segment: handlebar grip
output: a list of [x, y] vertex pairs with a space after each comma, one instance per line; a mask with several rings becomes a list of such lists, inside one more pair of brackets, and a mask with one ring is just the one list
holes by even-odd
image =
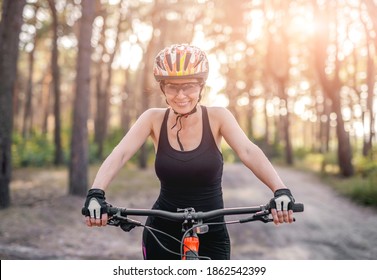
[[112, 216], [116, 214], [119, 210], [117, 207], [113, 207], [109, 206], [107, 208], [107, 214], [110, 216]]
[[304, 212], [304, 204], [300, 203], [294, 203], [292, 206], [293, 213], [294, 212]]

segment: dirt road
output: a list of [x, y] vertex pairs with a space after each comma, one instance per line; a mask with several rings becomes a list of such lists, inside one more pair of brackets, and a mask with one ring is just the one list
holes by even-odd
[[[313, 175], [286, 168], [277, 168], [278, 172], [292, 191], [297, 201], [305, 203], [305, 212], [296, 216], [297, 222], [291, 225], [278, 226], [258, 222], [246, 224], [229, 226], [232, 243], [232, 259], [322, 259], [326, 260], [337, 259], [377, 259], [377, 219], [376, 210], [361, 207], [338, 195]], [[0, 211], [0, 259], [141, 259], [141, 228], [135, 229], [127, 234], [117, 228], [87, 228], [83, 223], [80, 211], [83, 202], [83, 198], [65, 196], [66, 190], [61, 188], [36, 190], [32, 188], [34, 179], [26, 178], [16, 178], [12, 187], [16, 201], [11, 208]], [[225, 203], [227, 207], [258, 205], [267, 202], [272, 193], [256, 179], [242, 164], [225, 165], [223, 186]], [[158, 194], [158, 186], [152, 189], [138, 188], [115, 193], [108, 191], [108, 200], [115, 205], [121, 205], [130, 200], [128, 207], [139, 208], [149, 207]], [[38, 177], [38, 180], [57, 181], [53, 176], [66, 176], [47, 171]], [[153, 170], [147, 170], [143, 176], [153, 177]], [[96, 246], [89, 246], [95, 242]]]
[[[233, 259], [320, 259], [324, 260], [341, 259], [377, 259], [377, 214], [375, 209], [369, 209], [356, 205], [345, 198], [340, 196], [327, 186], [322, 183], [313, 175], [285, 168], [277, 168], [278, 172], [285, 182], [292, 190], [297, 202], [304, 202], [306, 212], [296, 215], [296, 223], [289, 225], [276, 226], [272, 224], [252, 223], [253, 224], [231, 226], [229, 230], [233, 237]], [[241, 165], [228, 165], [224, 176], [225, 196], [227, 206], [244, 204], [248, 203], [249, 197], [252, 204], [256, 204], [269, 199], [270, 192], [265, 189], [246, 168]], [[242, 192], [242, 196], [236, 194]]]

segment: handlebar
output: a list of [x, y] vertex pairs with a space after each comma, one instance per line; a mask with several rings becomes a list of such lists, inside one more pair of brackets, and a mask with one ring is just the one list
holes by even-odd
[[[206, 212], [201, 211], [197, 212], [192, 208], [178, 209], [178, 212], [171, 212], [162, 210], [152, 209], [131, 209], [116, 207], [111, 206], [107, 208], [107, 213], [111, 216], [120, 216], [127, 217], [128, 215], [135, 216], [145, 216], [158, 217], [168, 219], [174, 221], [180, 222], [184, 221], [188, 219], [195, 220], [207, 220], [230, 215], [255, 214], [259, 214], [264, 216], [271, 213], [269, 204], [264, 205], [251, 207], [226, 208], [213, 210]], [[294, 203], [292, 207], [293, 212], [304, 212], [304, 205], [301, 203]], [[246, 219], [241, 221], [246, 222]]]
[[[188, 237], [190, 233], [194, 236], [208, 232], [208, 226], [218, 224], [244, 223], [254, 221], [261, 221], [265, 223], [274, 221], [270, 218], [271, 210], [269, 203], [265, 205], [250, 207], [226, 208], [213, 210], [205, 212], [201, 211], [196, 212], [194, 208], [177, 209], [177, 212], [173, 212], [156, 209], [131, 209], [116, 207], [109, 205], [106, 210], [109, 216], [107, 223], [108, 225], [120, 227], [124, 231], [128, 232], [135, 227], [143, 227], [148, 230], [164, 250], [174, 253], [159, 242], [158, 238], [152, 233], [153, 230], [157, 230], [145, 225], [138, 221], [128, 218], [128, 216], [141, 216], [158, 217], [178, 222], [182, 222], [182, 232], [184, 232], [181, 242], [181, 250], [179, 255], [184, 259], [199, 259], [197, 248], [192, 248], [185, 243], [185, 237]], [[252, 215], [236, 221], [226, 222], [210, 222], [204, 220], [207, 220], [232, 215], [244, 215], [246, 214], [250, 214]], [[304, 212], [304, 205], [301, 203], [291, 203], [289, 208], [293, 210], [293, 212]], [[158, 231], [176, 240], [178, 240], [168, 233]], [[82, 208], [82, 214], [87, 216], [87, 209]], [[191, 252], [190, 257], [187, 252]]]

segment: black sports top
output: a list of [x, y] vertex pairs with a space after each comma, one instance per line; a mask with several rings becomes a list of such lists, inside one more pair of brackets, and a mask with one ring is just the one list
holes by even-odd
[[207, 211], [224, 207], [221, 184], [223, 171], [223, 157], [216, 144], [211, 131], [208, 115], [207, 108], [201, 105], [202, 111], [202, 124], [203, 130], [201, 142], [198, 147], [190, 151], [180, 151], [173, 148], [169, 143], [167, 131], [167, 121], [170, 109], [166, 111], [161, 128], [158, 147], [155, 162], [155, 167], [156, 173], [161, 183], [161, 188], [159, 197], [154, 207], [170, 211], [177, 211], [178, 208], [194, 207], [196, 211]]

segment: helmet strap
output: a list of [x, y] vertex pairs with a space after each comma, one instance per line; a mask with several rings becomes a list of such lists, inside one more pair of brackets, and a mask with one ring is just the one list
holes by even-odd
[[175, 128], [178, 124], [179, 122], [179, 128], [177, 131], [177, 135], [176, 133], [178, 143], [181, 151], [185, 151], [184, 150], [183, 146], [180, 140], [179, 133], [182, 129], [182, 117], [186, 118], [190, 115], [195, 113], [196, 111], [197, 113], [197, 103], [194, 108], [189, 112], [184, 114], [177, 113], [177, 112], [173, 110], [173, 112], [177, 115], [175, 124], [171, 127], [171, 129]]
[[[172, 108], [173, 112], [177, 115], [175, 124], [171, 127], [171, 129], [175, 128], [179, 123], [179, 128], [177, 131], [177, 140], [181, 151], [185, 151], [184, 150], [183, 146], [180, 140], [179, 133], [182, 129], [182, 118], [187, 118], [188, 116], [197, 112], [197, 106], [200, 101], [202, 97], [202, 95], [203, 85], [200, 90], [200, 92], [198, 100], [196, 104], [192, 110], [190, 112], [182, 114], [177, 112]], [[165, 94], [163, 86], [163, 83], [160, 83], [160, 88], [164, 94]], [[170, 106], [170, 105], [166, 99], [165, 98], [165, 102]]]

